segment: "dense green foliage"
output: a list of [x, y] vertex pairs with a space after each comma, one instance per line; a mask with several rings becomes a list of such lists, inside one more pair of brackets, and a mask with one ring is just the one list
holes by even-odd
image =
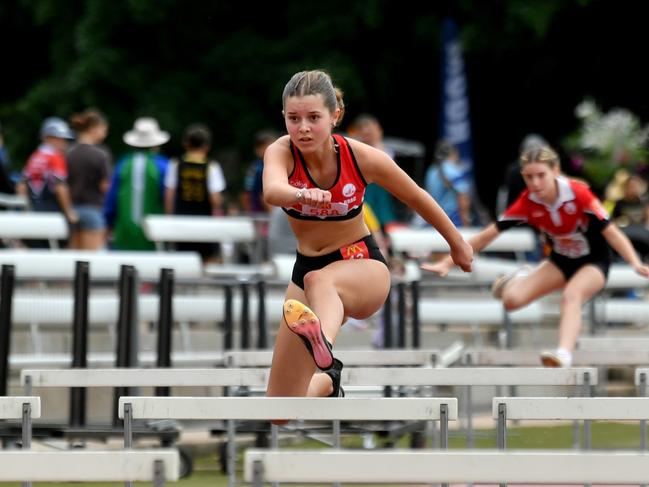
[[[86, 107], [95, 105], [106, 113], [112, 125], [108, 143], [117, 156], [125, 149], [120, 138], [138, 115], [154, 115], [174, 137], [165, 152], [178, 152], [180, 131], [189, 123], [203, 120], [215, 131], [215, 150], [235, 188], [239, 184], [244, 163], [252, 157], [251, 140], [255, 131], [266, 126], [282, 130], [280, 91], [291, 74], [301, 69], [326, 68], [345, 92], [349, 117], [366, 110], [378, 114], [390, 135], [422, 140], [430, 148], [437, 134], [439, 40], [441, 20], [451, 14], [461, 25], [466, 54], [478, 159], [492, 159], [489, 139], [494, 137], [494, 106], [504, 108], [503, 118], [516, 128], [508, 135], [508, 145], [514, 145], [531, 120], [516, 124], [511, 111], [525, 109], [513, 96], [512, 84], [505, 81], [512, 73], [528, 73], [516, 81], [516, 86], [528, 91], [547, 78], [543, 69], [554, 69], [542, 55], [532, 63], [521, 66], [549, 46], [559, 26], [569, 25], [576, 14], [591, 11], [607, 13], [616, 2], [585, 0], [531, 2], [524, 0], [404, 2], [373, 0], [314, 2], [263, 2], [151, 0], [12, 0], [0, 3], [0, 38], [3, 48], [2, 91], [0, 95], [0, 118], [15, 165], [19, 168], [37, 142], [37, 132], [42, 118], [55, 114], [66, 117]], [[563, 126], [571, 127], [572, 99], [582, 99], [583, 87], [578, 92], [567, 91], [571, 100]], [[494, 105], [499, 86], [513, 97], [504, 104]], [[510, 153], [498, 158], [506, 163]]]

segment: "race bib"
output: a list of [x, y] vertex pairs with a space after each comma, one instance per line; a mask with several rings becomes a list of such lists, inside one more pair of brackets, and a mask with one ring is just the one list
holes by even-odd
[[590, 253], [590, 247], [588, 242], [584, 235], [580, 233], [573, 233], [560, 236], [553, 236], [554, 251], [559, 254], [571, 258], [575, 258], [582, 257]]
[[315, 207], [308, 205], [302, 204], [301, 214], [306, 215], [313, 216], [323, 218], [339, 216], [343, 216], [347, 214], [349, 210], [349, 205], [344, 203], [330, 203], [323, 207]]

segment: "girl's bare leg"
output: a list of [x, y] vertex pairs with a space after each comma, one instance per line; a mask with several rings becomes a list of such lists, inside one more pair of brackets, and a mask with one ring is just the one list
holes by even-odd
[[564, 349], [569, 352], [573, 352], [582, 324], [582, 306], [605, 286], [605, 277], [601, 270], [596, 265], [586, 265], [578, 270], [567, 283], [563, 291], [561, 302], [561, 315], [559, 327], [559, 341], [558, 345], [560, 349]]
[[[389, 290], [389, 272], [386, 266], [376, 260], [363, 259], [351, 261], [337, 261], [319, 270], [308, 273], [305, 277], [305, 292], [290, 282], [285, 299], [295, 299], [302, 302], [311, 308], [319, 318], [323, 331], [328, 340], [333, 344], [345, 316], [365, 318], [371, 315], [382, 306]], [[316, 367], [312, 358], [300, 338], [281, 323], [276, 339], [267, 394], [269, 396], [328, 396], [331, 392], [331, 379], [325, 374], [315, 374]]]
[[541, 263], [530, 275], [513, 277], [505, 286], [502, 292], [502, 302], [506, 309], [510, 311], [523, 307], [537, 299], [554, 291], [562, 287], [565, 283], [565, 279], [562, 273], [555, 264], [547, 260]]

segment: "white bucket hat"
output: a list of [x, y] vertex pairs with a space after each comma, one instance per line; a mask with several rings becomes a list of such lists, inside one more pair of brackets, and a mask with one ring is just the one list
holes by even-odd
[[133, 147], [146, 148], [156, 147], [164, 144], [171, 138], [168, 132], [160, 130], [157, 120], [151, 117], [143, 117], [135, 120], [134, 129], [129, 131], [124, 134], [123, 139], [126, 144]]

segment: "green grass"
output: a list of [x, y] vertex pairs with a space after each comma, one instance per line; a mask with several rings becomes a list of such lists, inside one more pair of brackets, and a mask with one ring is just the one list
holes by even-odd
[[[508, 427], [507, 447], [511, 449], [569, 449], [573, 447], [573, 425]], [[596, 449], [638, 449], [640, 445], [640, 429], [638, 424], [624, 424], [605, 422], [591, 423], [592, 447]], [[220, 472], [217, 462], [217, 452], [195, 458], [194, 471], [190, 477], [169, 485], [176, 485], [180, 487], [224, 487], [228, 484], [226, 476]], [[475, 430], [474, 448], [496, 448], [496, 430], [489, 430]], [[288, 449], [317, 448], [329, 448], [311, 439], [298, 442], [292, 440], [281, 447]], [[466, 438], [459, 432], [450, 431], [449, 448], [466, 448]], [[123, 487], [122, 483], [61, 483], [57, 485], [68, 487], [104, 487], [108, 486]], [[342, 438], [343, 448], [362, 448], [362, 441], [359, 436]], [[410, 443], [409, 436], [399, 440], [395, 446], [399, 448], [408, 448]], [[241, 463], [243, 456], [242, 452], [243, 448], [239, 448], [238, 471], [238, 482], [242, 481]], [[53, 484], [36, 482], [34, 487], [45, 487]], [[0, 483], [2, 485], [19, 487], [20, 483]], [[382, 438], [377, 437], [377, 447], [384, 446]], [[151, 483], [137, 482], [136, 486], [152, 485]], [[583, 427], [579, 433], [583, 435]]]

